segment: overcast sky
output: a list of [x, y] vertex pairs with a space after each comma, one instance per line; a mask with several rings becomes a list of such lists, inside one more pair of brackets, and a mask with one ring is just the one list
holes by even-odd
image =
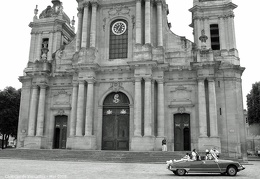
[[[18, 89], [22, 87], [21, 83], [18, 81], [18, 77], [23, 75], [23, 71], [28, 61], [30, 41], [30, 29], [28, 26], [33, 19], [35, 6], [38, 4], [39, 14], [49, 5], [51, 5], [51, 0], [28, 0], [24, 1], [18, 0], [11, 1], [2, 1], [1, 5], [2, 8], [0, 12], [1, 22], [1, 43], [0, 85], [1, 90], [8, 86], [12, 86]], [[237, 46], [241, 62], [241, 66], [246, 68], [242, 76], [243, 86], [244, 106], [246, 106], [246, 95], [250, 92], [253, 83], [260, 81], [260, 58], [258, 55], [260, 44], [259, 46], [260, 39], [259, 26], [260, 10], [259, 12], [260, 0], [233, 0], [233, 3], [237, 4], [238, 8], [235, 11], [235, 22]], [[191, 22], [191, 13], [187, 10], [192, 7], [193, 1], [191, 0], [166, 0], [169, 6], [170, 13], [167, 18], [172, 25], [172, 31], [176, 34], [182, 36], [187, 36], [185, 37], [193, 42], [192, 29], [188, 26]], [[77, 17], [77, 4], [76, 0], [62, 0], [65, 13], [72, 19], [73, 16]]]

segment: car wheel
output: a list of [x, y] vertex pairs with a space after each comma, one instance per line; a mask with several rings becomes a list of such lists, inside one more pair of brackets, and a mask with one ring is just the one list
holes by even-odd
[[227, 168], [227, 174], [230, 176], [235, 176], [237, 173], [237, 168], [235, 166], [231, 166]]
[[185, 169], [179, 169], [176, 171], [177, 175], [182, 176], [186, 174], [186, 173]]

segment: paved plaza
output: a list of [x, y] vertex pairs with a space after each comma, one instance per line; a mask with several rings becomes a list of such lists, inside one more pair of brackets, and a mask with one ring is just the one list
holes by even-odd
[[[182, 177], [176, 176], [166, 169], [166, 165], [162, 163], [158, 164], [150, 164], [128, 163], [114, 163], [92, 162], [81, 162], [59, 161], [28, 160], [6, 159], [0, 159], [0, 169], [1, 171], [0, 178], [15, 179], [36, 179], [58, 179], [110, 179], [147, 179], [176, 178], [180, 179], [185, 178], [216, 178], [220, 179], [225, 178], [231, 178], [227, 176], [223, 176], [216, 174], [189, 175]], [[260, 175], [260, 161], [251, 161], [244, 166], [247, 168], [243, 171], [239, 172], [236, 178], [243, 179], [258, 179]]]

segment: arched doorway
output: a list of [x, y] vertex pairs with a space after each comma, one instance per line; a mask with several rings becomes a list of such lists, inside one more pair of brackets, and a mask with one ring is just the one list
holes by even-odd
[[55, 117], [54, 140], [54, 144], [53, 148], [56, 149], [66, 149], [67, 135], [67, 121], [68, 117], [63, 115], [61, 116], [57, 116]]
[[191, 150], [190, 137], [191, 139], [190, 132], [190, 115], [188, 114], [175, 114], [174, 117], [174, 150], [177, 151], [189, 151]]
[[129, 150], [129, 100], [127, 96], [123, 93], [121, 92], [113, 92], [108, 95], [105, 99], [103, 105], [103, 112], [102, 133], [102, 150]]

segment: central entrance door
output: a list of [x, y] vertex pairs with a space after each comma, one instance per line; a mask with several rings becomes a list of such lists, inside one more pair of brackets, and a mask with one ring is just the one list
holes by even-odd
[[56, 116], [55, 119], [55, 123], [54, 140], [54, 149], [66, 149], [67, 133], [67, 118], [69, 117], [65, 116]]
[[103, 114], [102, 133], [102, 150], [129, 150], [129, 101], [126, 95], [120, 92], [116, 93], [112, 93], [108, 95], [104, 102]]
[[174, 117], [174, 150], [177, 151], [189, 151], [191, 150], [190, 139], [190, 115], [188, 114], [175, 114]]

